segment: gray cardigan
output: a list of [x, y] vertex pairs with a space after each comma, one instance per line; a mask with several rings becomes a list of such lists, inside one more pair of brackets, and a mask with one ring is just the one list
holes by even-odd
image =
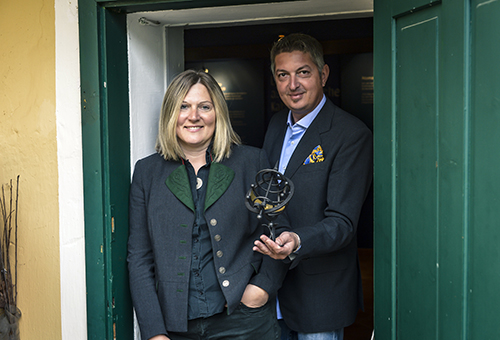
[[[128, 260], [130, 288], [143, 339], [171, 331], [180, 332], [187, 331], [188, 297], [192, 232], [194, 217], [194, 206], [185, 166], [180, 162], [166, 161], [158, 154], [154, 154], [137, 162], [130, 190]], [[205, 204], [205, 214], [211, 236], [217, 277], [228, 306], [227, 313], [232, 313], [239, 304], [247, 283], [251, 283], [264, 289], [273, 298], [281, 284], [286, 268], [282, 263], [252, 250], [253, 242], [265, 231], [254, 214], [245, 207], [245, 195], [254, 181], [256, 173], [263, 168], [268, 168], [268, 161], [264, 151], [249, 146], [234, 146], [230, 157], [220, 162], [211, 164]]]

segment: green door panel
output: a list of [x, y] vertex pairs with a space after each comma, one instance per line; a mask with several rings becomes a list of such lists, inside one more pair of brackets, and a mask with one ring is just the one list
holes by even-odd
[[396, 196], [397, 222], [396, 247], [397, 283], [397, 302], [398, 339], [410, 329], [422, 339], [435, 339], [438, 280], [438, 225], [437, 216], [439, 193], [437, 184], [439, 173], [437, 164], [438, 158], [439, 122], [438, 109], [438, 75], [437, 62], [438, 58], [439, 20], [433, 10], [425, 10], [409, 16], [404, 16], [396, 21], [396, 130], [397, 136], [396, 147], [397, 189]]
[[85, 227], [86, 284], [87, 292], [87, 327], [88, 339], [105, 339], [109, 333], [106, 329], [110, 327], [108, 321], [108, 306], [109, 300], [106, 296], [108, 279], [107, 268], [104, 250], [104, 218], [106, 211], [103, 194], [104, 190], [102, 158], [103, 158], [101, 127], [101, 100], [100, 71], [98, 65], [98, 48], [99, 44], [97, 10], [94, 1], [79, 1], [80, 63], [81, 92], [82, 131], [84, 199]]
[[374, 186], [375, 200], [375, 333], [377, 339], [467, 339], [469, 316], [468, 312], [469, 230], [471, 163], [470, 62], [470, 8], [466, 2], [446, 1], [429, 5], [421, 1], [381, 1], [375, 1], [375, 51], [374, 55], [375, 101], [374, 105], [375, 177]]
[[469, 280], [469, 305], [470, 339], [500, 339], [500, 306], [500, 295], [498, 291], [500, 284], [500, 195], [500, 81], [500, 43], [499, 39], [500, 25], [500, 2], [490, 1], [473, 1], [472, 22], [473, 22], [472, 35], [473, 44], [472, 49], [473, 66], [472, 89], [473, 93], [472, 104], [473, 109], [472, 130], [473, 141], [472, 156], [472, 165], [473, 179], [471, 185], [472, 204], [470, 238], [470, 262], [467, 276]]
[[107, 53], [104, 68], [103, 80], [105, 84], [103, 91], [103, 97], [107, 114], [103, 120], [103, 133], [106, 137], [104, 162], [105, 166], [105, 184], [109, 191], [106, 197], [109, 203], [109, 216], [106, 220], [105, 230], [105, 237], [107, 248], [107, 260], [110, 265], [109, 279], [110, 309], [111, 318], [107, 320], [112, 323], [113, 336], [117, 339], [132, 339], [133, 327], [133, 314], [128, 281], [128, 274], [126, 258], [127, 254], [128, 226], [128, 197], [131, 174], [130, 167], [129, 107], [128, 102], [128, 71], [126, 28], [126, 16], [106, 11], [104, 17], [105, 34], [103, 38]]
[[500, 238], [500, 94], [499, 76], [500, 44], [500, 1], [457, 1], [447, 0], [427, 6], [421, 1], [375, 0], [375, 43], [374, 64], [375, 92], [374, 115], [375, 167], [374, 195], [375, 207], [375, 338], [380, 339], [437, 339], [441, 340], [470, 339], [500, 339], [499, 317], [500, 313], [500, 253], [498, 245]]
[[126, 26], [126, 16], [113, 13], [96, 5], [95, 1], [79, 1], [80, 42], [81, 60], [82, 130], [84, 183], [86, 263], [87, 303], [87, 327], [88, 339], [133, 339], [133, 313], [128, 284], [128, 277], [126, 265], [126, 251], [128, 232], [128, 191], [130, 180], [130, 164], [127, 53]]

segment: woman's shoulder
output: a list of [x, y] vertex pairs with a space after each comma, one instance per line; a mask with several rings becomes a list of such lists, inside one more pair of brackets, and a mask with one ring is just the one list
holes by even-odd
[[157, 153], [154, 153], [150, 155], [140, 159], [136, 162], [135, 167], [135, 171], [141, 170], [146, 171], [154, 171], [154, 169], [158, 168], [162, 168], [166, 167], [170, 165], [175, 165], [176, 162], [170, 161], [165, 160], [164, 157]]
[[164, 159], [160, 154], [159, 154], [155, 152], [155, 153], [149, 155], [138, 160], [137, 159], [136, 165], [139, 165], [159, 163], [165, 160]]

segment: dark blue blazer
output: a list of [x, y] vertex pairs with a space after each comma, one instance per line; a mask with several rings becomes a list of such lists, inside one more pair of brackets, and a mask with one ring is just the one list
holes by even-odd
[[[295, 184], [295, 193], [286, 210], [292, 229], [300, 236], [302, 244], [278, 293], [282, 313], [285, 321], [290, 328], [296, 331], [308, 333], [325, 332], [348, 326], [354, 322], [358, 309], [362, 307], [362, 290], [357, 249], [356, 232], [360, 212], [372, 180], [372, 133], [361, 121], [337, 107], [328, 99], [324, 106], [305, 133], [293, 154], [284, 174]], [[288, 110], [274, 114], [267, 131], [263, 147], [269, 156], [270, 164], [275, 164], [279, 159], [286, 130]], [[304, 165], [306, 159], [318, 145], [322, 147], [324, 160]]]
[[[181, 162], [166, 161], [157, 153], [137, 162], [130, 190], [130, 231], [128, 245], [129, 278], [132, 297], [143, 339], [171, 331], [180, 332], [187, 331], [188, 297], [194, 206], [186, 169]], [[205, 205], [205, 214], [211, 235], [217, 278], [227, 303], [229, 313], [233, 312], [240, 302], [246, 285], [251, 283], [265, 289], [271, 297], [275, 296], [283, 275], [278, 274], [287, 270], [281, 261], [277, 261], [252, 250], [254, 241], [265, 231], [254, 214], [245, 207], [245, 196], [260, 169], [268, 168], [268, 161], [264, 151], [246, 146], [234, 146], [230, 157], [219, 163], [211, 163]]]

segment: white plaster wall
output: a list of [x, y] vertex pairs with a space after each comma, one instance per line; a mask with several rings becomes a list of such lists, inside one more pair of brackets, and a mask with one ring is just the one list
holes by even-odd
[[83, 201], [83, 180], [81, 128], [80, 90], [78, 16], [77, 1], [55, 0], [56, 68], [56, 112], [59, 188], [59, 212], [60, 258], [61, 302], [61, 327], [62, 339], [73, 340], [87, 340], [87, 334], [85, 268], [84, 216]]
[[131, 165], [132, 169], [137, 160], [155, 152], [155, 146], [158, 129], [158, 121], [163, 97], [169, 82], [175, 75], [184, 70], [183, 27], [170, 28], [163, 25], [144, 25], [139, 23], [141, 14], [132, 14], [127, 16], [128, 46], [129, 70], [130, 102]]
[[165, 66], [163, 36], [164, 27], [160, 26], [146, 26], [139, 24], [137, 17], [128, 16], [127, 24], [128, 34], [128, 46], [130, 97], [131, 162], [132, 170], [136, 161], [154, 152], [155, 143], [157, 134], [159, 114], [165, 89]]

